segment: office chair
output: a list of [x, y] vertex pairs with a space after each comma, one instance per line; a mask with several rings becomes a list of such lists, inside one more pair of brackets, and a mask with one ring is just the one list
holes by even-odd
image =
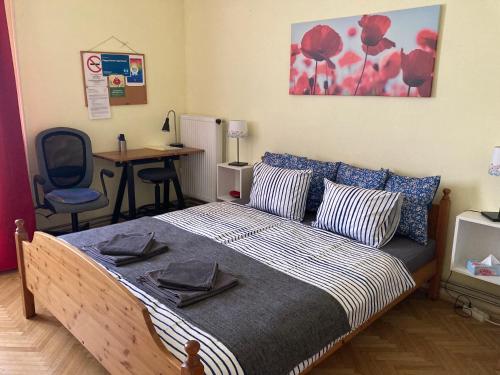
[[[100, 170], [100, 178], [104, 194], [89, 187], [93, 178], [93, 160], [90, 137], [83, 132], [75, 129], [63, 127], [57, 127], [43, 131], [37, 135], [35, 142], [39, 169], [39, 175], [34, 176], [33, 184], [35, 195], [36, 205], [35, 209], [41, 208], [49, 210], [54, 213], [71, 213], [72, 232], [79, 231], [78, 214], [84, 212], [106, 207], [109, 203], [104, 176], [112, 178], [115, 173], [106, 169]], [[39, 184], [42, 188], [44, 195], [41, 203], [38, 189]]]

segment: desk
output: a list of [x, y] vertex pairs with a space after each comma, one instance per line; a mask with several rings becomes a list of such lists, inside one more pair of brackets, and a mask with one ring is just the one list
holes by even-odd
[[[172, 161], [180, 158], [178, 157], [204, 152], [204, 150], [193, 148], [186, 147], [182, 148], [163, 150], [157, 150], [145, 148], [128, 150], [122, 153], [117, 151], [94, 153], [94, 157], [113, 162], [118, 167], [122, 167], [122, 172], [112, 219], [112, 223], [117, 223], [119, 218], [125, 190], [128, 186], [128, 192], [129, 214], [127, 219], [132, 219], [136, 218], [135, 190], [134, 173], [133, 167], [135, 165], [151, 163], [163, 161], [166, 168], [171, 168], [175, 173], [175, 167]], [[184, 208], [185, 204], [180, 186], [177, 180], [174, 184], [174, 186], [178, 200], [178, 208]]]

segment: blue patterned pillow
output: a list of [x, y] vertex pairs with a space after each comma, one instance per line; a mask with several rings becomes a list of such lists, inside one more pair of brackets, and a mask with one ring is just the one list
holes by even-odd
[[324, 190], [324, 180], [325, 178], [332, 181], [334, 180], [340, 163], [336, 162], [327, 162], [309, 159], [305, 157], [297, 156], [289, 154], [282, 154], [266, 152], [262, 159], [265, 164], [275, 167], [298, 170], [312, 170], [313, 172], [307, 199], [306, 208], [309, 211], [316, 211], [321, 203], [322, 201]]
[[402, 176], [391, 173], [385, 187], [386, 191], [403, 193], [404, 197], [401, 214], [401, 218], [397, 233], [407, 237], [423, 245], [427, 244], [428, 238], [428, 216], [429, 208], [432, 203], [440, 182], [440, 176], [436, 176], [417, 178]]
[[288, 169], [308, 169], [300, 166], [307, 161], [307, 158], [293, 155], [289, 154], [281, 154], [277, 153], [265, 152], [264, 157], [263, 155], [262, 161], [266, 164], [275, 167], [283, 168]]
[[344, 163], [340, 163], [335, 182], [341, 184], [359, 187], [367, 189], [374, 189], [381, 190], [383, 189], [388, 176], [388, 170], [383, 169], [375, 170], [355, 167]]
[[308, 159], [304, 164], [304, 168], [299, 169], [308, 169], [313, 171], [306, 206], [307, 211], [316, 211], [319, 207], [323, 199], [324, 189], [325, 191], [324, 179], [334, 181], [340, 163], [336, 162], [326, 162]]

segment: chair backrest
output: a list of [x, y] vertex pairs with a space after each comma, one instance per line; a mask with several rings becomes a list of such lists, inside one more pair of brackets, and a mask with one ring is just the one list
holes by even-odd
[[91, 145], [91, 141], [87, 134], [79, 130], [65, 127], [57, 127], [45, 130], [38, 134], [35, 141], [39, 169], [39, 173], [46, 181], [43, 187], [45, 193], [49, 192], [55, 189], [76, 188], [74, 187], [83, 188], [89, 187], [92, 182], [93, 174], [93, 163]]

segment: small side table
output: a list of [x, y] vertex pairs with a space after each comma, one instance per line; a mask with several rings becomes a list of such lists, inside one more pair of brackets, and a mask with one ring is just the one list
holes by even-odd
[[220, 201], [233, 201], [237, 199], [231, 196], [229, 192], [233, 190], [240, 192], [240, 199], [247, 200], [249, 199], [252, 182], [253, 169], [253, 165], [243, 166], [244, 167], [231, 166], [227, 163], [221, 163], [217, 165], [217, 199]]
[[471, 274], [466, 268], [466, 262], [467, 258], [481, 260], [491, 254], [500, 259], [500, 223], [491, 221], [481, 215], [481, 213], [468, 211], [457, 216], [456, 221], [451, 260], [451, 270], [468, 276], [477, 279], [488, 282], [493, 284], [500, 285], [500, 276], [483, 276]]

